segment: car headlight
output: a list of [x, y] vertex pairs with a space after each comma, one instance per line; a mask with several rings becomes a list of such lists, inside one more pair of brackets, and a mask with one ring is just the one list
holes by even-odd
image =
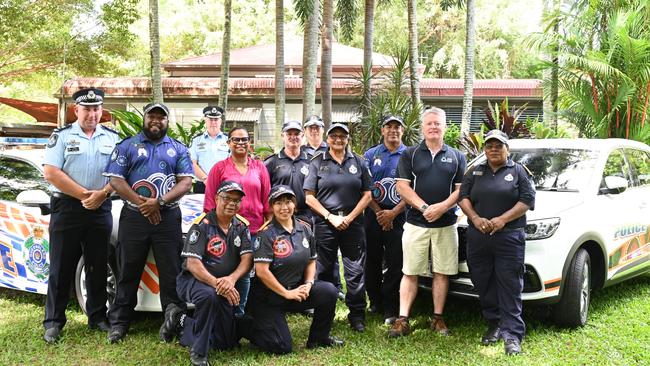
[[553, 218], [549, 218], [536, 220], [532, 220], [528, 221], [526, 225], [524, 230], [526, 235], [526, 240], [536, 240], [545, 239], [551, 237], [556, 231], [559, 226], [560, 222], [560, 217], [555, 217]]

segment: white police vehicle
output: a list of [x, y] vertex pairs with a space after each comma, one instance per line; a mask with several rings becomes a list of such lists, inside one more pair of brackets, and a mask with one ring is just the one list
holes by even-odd
[[[606, 287], [650, 271], [650, 147], [642, 143], [620, 139], [551, 139], [547, 140], [510, 140], [509, 145], [512, 159], [527, 166], [531, 170], [536, 190], [535, 210], [527, 212], [525, 267], [523, 301], [553, 305], [554, 320], [561, 326], [581, 326], [586, 323], [592, 290]], [[459, 275], [451, 277], [450, 293], [463, 296], [477, 297], [468, 273], [465, 251], [465, 231], [468, 223], [465, 217], [461, 217], [458, 227], [460, 235], [459, 256]], [[470, 167], [486, 160], [483, 154], [470, 163]]]
[[[46, 294], [49, 269], [49, 237], [48, 232], [50, 199], [48, 183], [44, 180], [42, 166], [44, 151], [44, 144], [22, 143], [18, 139], [6, 140], [0, 140], [0, 287], [42, 294]], [[158, 272], [151, 251], [144, 269], [139, 288], [136, 310], [145, 311], [161, 311], [159, 293]], [[115, 297], [115, 264], [114, 247], [117, 241], [117, 229], [122, 202], [117, 196], [113, 196], [112, 209], [114, 221], [109, 252], [109, 274], [107, 286], [110, 302]], [[202, 213], [203, 203], [203, 195], [186, 195], [181, 201], [183, 233], [187, 232], [194, 219]], [[83, 256], [78, 263], [75, 279], [75, 294], [81, 308], [84, 309], [86, 293]]]

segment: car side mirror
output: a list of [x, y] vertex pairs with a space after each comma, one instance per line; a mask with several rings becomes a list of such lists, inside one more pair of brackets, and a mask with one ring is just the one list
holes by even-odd
[[601, 188], [600, 191], [601, 194], [619, 194], [625, 191], [628, 187], [628, 183], [627, 179], [621, 177], [615, 176], [606, 176], [604, 179], [604, 187]]
[[27, 190], [20, 192], [16, 198], [16, 202], [21, 205], [29, 207], [40, 207], [42, 215], [46, 215], [51, 212], [50, 203], [50, 196], [45, 192], [41, 190]]

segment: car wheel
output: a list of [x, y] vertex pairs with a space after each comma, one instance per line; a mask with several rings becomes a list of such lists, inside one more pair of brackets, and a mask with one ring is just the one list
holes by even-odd
[[586, 324], [589, 308], [591, 293], [591, 272], [590, 257], [588, 253], [585, 249], [579, 249], [572, 260], [564, 285], [564, 290], [560, 302], [554, 306], [554, 320], [558, 325], [572, 327], [578, 327]]
[[[85, 279], [85, 265], [83, 255], [78, 263], [75, 275], [75, 293], [78, 304], [85, 314], [86, 310], [85, 306], [87, 297], [87, 291]], [[116, 288], [116, 278], [114, 274], [113, 267], [110, 262], [107, 265], [107, 282], [106, 286], [107, 296], [107, 307], [112, 304], [115, 298]]]

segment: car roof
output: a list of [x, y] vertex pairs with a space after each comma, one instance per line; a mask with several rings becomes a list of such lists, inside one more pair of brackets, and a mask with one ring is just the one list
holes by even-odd
[[637, 141], [617, 138], [605, 139], [588, 139], [580, 138], [578, 139], [515, 139], [509, 140], [509, 144], [510, 148], [522, 149], [539, 148], [568, 148], [590, 150], [610, 150], [621, 147], [629, 147], [638, 148], [644, 150], [650, 150], [649, 146], [643, 143]]
[[0, 145], [0, 156], [7, 156], [25, 160], [29, 161], [41, 168], [44, 160], [45, 146], [40, 144], [29, 145], [11, 146], [2, 144], [4, 145]]

